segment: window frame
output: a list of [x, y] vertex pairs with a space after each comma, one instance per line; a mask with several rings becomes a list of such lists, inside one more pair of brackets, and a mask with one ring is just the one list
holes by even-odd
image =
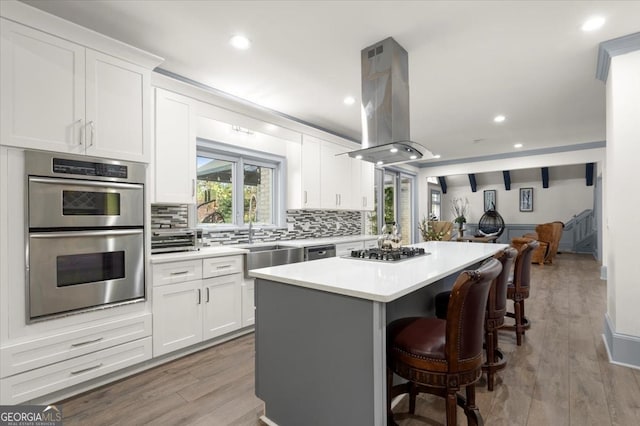
[[410, 230], [410, 244], [414, 244], [417, 240], [418, 213], [417, 208], [417, 175], [406, 170], [394, 167], [376, 167], [374, 176], [377, 201], [376, 209], [378, 232], [380, 232], [384, 224], [384, 179], [386, 174], [394, 175], [394, 218], [397, 218], [399, 214], [400, 196], [401, 183], [403, 178], [411, 180], [410, 210], [412, 215]]
[[249, 224], [244, 222], [244, 201], [243, 197], [244, 189], [244, 164], [273, 168], [272, 201], [272, 216], [275, 223], [256, 225], [261, 229], [274, 229], [284, 227], [286, 222], [286, 158], [284, 157], [256, 150], [252, 150], [201, 138], [197, 138], [196, 149], [196, 157], [193, 161], [197, 161], [197, 157], [205, 157], [232, 162], [232, 215], [234, 219], [233, 223], [217, 224], [199, 223], [197, 218], [197, 210], [194, 215], [195, 226], [206, 230], [219, 231], [248, 230]]

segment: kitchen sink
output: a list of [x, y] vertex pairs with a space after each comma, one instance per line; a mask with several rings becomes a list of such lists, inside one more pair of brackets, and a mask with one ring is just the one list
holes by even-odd
[[244, 247], [250, 252], [246, 254], [245, 269], [245, 277], [249, 278], [248, 274], [248, 270], [272, 266], [301, 262], [304, 260], [304, 249], [302, 248], [279, 246], [281, 245], [271, 245], [267, 246]]

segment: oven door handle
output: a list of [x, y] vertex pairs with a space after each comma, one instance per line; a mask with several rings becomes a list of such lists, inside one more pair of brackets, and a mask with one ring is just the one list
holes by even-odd
[[141, 184], [100, 181], [91, 181], [50, 178], [43, 178], [30, 176], [29, 179], [30, 182], [34, 182], [46, 184], [56, 184], [68, 186], [86, 186], [110, 188], [121, 189], [142, 189], [145, 187]]
[[53, 238], [76, 237], [85, 237], [106, 236], [129, 235], [142, 234], [144, 229], [127, 229], [125, 230], [113, 230], [77, 231], [55, 232], [33, 233], [29, 233], [29, 238]]

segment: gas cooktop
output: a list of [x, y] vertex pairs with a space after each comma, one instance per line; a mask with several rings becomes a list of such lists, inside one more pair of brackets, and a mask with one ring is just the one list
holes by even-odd
[[426, 252], [423, 248], [407, 247], [401, 247], [397, 249], [385, 249], [375, 248], [351, 251], [350, 255], [345, 257], [356, 259], [376, 261], [394, 262], [406, 260], [416, 257], [425, 255], [429, 255], [432, 253]]

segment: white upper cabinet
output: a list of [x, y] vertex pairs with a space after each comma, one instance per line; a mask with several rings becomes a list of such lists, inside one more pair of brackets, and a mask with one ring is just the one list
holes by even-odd
[[321, 199], [321, 207], [325, 209], [354, 209], [354, 202], [350, 197], [352, 196], [351, 185], [351, 158], [345, 154], [349, 149], [343, 146], [327, 142], [321, 145], [320, 163], [322, 184]]
[[[76, 43], [54, 36], [57, 30], [66, 31], [60, 24], [53, 30], [49, 29], [42, 31], [2, 18], [0, 49], [0, 77], [2, 120], [1, 143], [5, 145], [134, 161], [146, 162], [150, 161], [150, 69], [86, 47], [80, 40]], [[22, 7], [13, 4], [10, 9]], [[110, 41], [120, 47], [118, 42]]]
[[196, 151], [194, 100], [162, 89], [155, 88], [155, 156], [154, 160], [155, 174], [155, 203], [195, 203]]
[[86, 54], [86, 119], [88, 135], [85, 137], [86, 153], [94, 156], [126, 159], [136, 161], [149, 161], [150, 86], [150, 72], [141, 67], [95, 51], [87, 49]]
[[320, 149], [322, 141], [307, 135], [303, 135], [301, 155], [302, 159], [301, 164], [302, 194], [302, 204], [301, 208], [306, 209], [317, 209], [321, 208], [321, 194], [320, 155]]
[[85, 48], [75, 44], [14, 23], [1, 18], [0, 67], [1, 107], [1, 137], [2, 144], [55, 151], [80, 153], [84, 151], [85, 83]]
[[351, 208], [358, 210], [373, 210], [374, 206], [374, 167], [373, 163], [367, 162], [360, 160], [352, 159], [351, 170], [351, 185], [352, 195], [351, 200], [353, 204]]

